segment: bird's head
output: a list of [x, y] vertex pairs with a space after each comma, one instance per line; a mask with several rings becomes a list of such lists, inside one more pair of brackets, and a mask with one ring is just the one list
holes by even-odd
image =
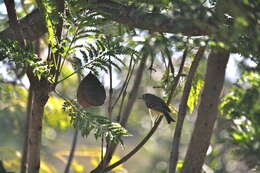
[[141, 99], [145, 101], [152, 95], [148, 93], [144, 94], [138, 99]]

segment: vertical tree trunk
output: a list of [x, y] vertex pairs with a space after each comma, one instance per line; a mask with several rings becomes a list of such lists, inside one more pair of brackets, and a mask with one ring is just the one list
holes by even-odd
[[218, 108], [219, 98], [221, 91], [223, 87], [224, 80], [226, 67], [229, 57], [229, 53], [222, 49], [215, 49], [210, 53], [207, 65], [207, 70], [205, 78], [205, 83], [198, 111], [198, 115], [192, 135], [191, 139], [181, 172], [182, 173], [200, 173], [206, 156], [206, 153], [210, 143], [210, 139], [212, 134], [214, 125], [218, 112]]
[[32, 107], [33, 100], [34, 96], [33, 95], [33, 91], [31, 87], [30, 87], [28, 92], [27, 107], [27, 112], [25, 126], [25, 133], [24, 131], [25, 137], [23, 147], [21, 163], [20, 170], [21, 173], [26, 173], [27, 167], [28, 152], [29, 134], [29, 129], [31, 125], [31, 121]]
[[172, 143], [172, 147], [171, 152], [169, 163], [169, 173], [175, 173], [179, 155], [179, 146], [181, 138], [181, 134], [187, 110], [187, 104], [190, 92], [192, 86], [192, 82], [196, 72], [197, 68], [199, 65], [200, 60], [201, 60], [205, 50], [205, 47], [200, 47], [191, 65], [187, 78], [184, 88], [184, 89], [180, 105], [179, 106], [178, 118], [176, 126]]
[[45, 81], [39, 81], [31, 82], [31, 86], [33, 90], [34, 96], [34, 100], [32, 106], [31, 125], [29, 131], [29, 142], [28, 163], [28, 172], [31, 173], [38, 173], [40, 168], [40, 152], [41, 144], [42, 124], [42, 120], [44, 111], [44, 107], [48, 99], [49, 89], [49, 87], [48, 82], [44, 80]]

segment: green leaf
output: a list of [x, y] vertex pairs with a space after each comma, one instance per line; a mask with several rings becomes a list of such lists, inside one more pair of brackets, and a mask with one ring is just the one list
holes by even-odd
[[194, 81], [192, 86], [191, 89], [188, 100], [187, 105], [189, 109], [189, 113], [191, 114], [194, 110], [195, 106], [197, 105], [198, 101], [199, 94], [204, 84], [204, 81], [200, 78], [196, 78], [198, 79]]

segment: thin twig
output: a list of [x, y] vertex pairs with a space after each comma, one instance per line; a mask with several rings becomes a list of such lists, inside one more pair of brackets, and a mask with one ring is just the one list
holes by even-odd
[[[116, 167], [125, 162], [129, 159], [142, 148], [154, 133], [157, 129], [163, 118], [163, 116], [161, 116], [155, 121], [154, 125], [148, 133], [138, 145], [131, 151], [121, 159], [115, 163], [109, 166], [105, 169], [105, 172], [107, 172], [111, 170]], [[182, 62], [181, 64], [176, 78], [174, 78], [174, 84], [171, 91], [171, 94], [173, 94], [176, 89], [177, 88], [176, 83], [178, 84], [179, 83], [179, 79], [182, 73], [186, 57], [187, 53], [187, 49], [186, 48], [183, 54]], [[167, 103], [168, 105], [171, 101], [172, 96], [170, 94], [167, 101]]]
[[188, 51], [188, 47], [186, 47], [183, 53], [182, 59], [178, 73], [176, 77], [175, 78], [171, 91], [169, 95], [169, 98], [168, 103], [170, 103], [174, 94], [173, 94], [175, 91], [178, 85], [180, 79], [182, 75], [182, 73], [186, 59]]
[[83, 66], [82, 66], [78, 69], [69, 75], [60, 80], [61, 81], [56, 82], [56, 85], [60, 83], [65, 80], [74, 75], [80, 71], [94, 62], [96, 60], [93, 60], [91, 61]]
[[119, 108], [117, 120], [119, 123], [121, 116], [121, 114], [123, 109], [124, 101], [126, 97], [127, 93], [126, 90], [129, 85], [129, 82], [132, 77], [135, 67], [136, 63], [135, 65], [135, 62], [131, 70], [130, 69], [130, 73], [126, 81], [125, 80], [125, 85], [124, 90], [121, 90], [122, 92], [121, 96], [122, 94], [121, 102]]
[[78, 133], [79, 131], [76, 127], [74, 134], [71, 148], [68, 159], [67, 164], [65, 168], [65, 169], [64, 173], [69, 173], [70, 167], [72, 163], [74, 156], [77, 143]]
[[112, 69], [111, 58], [109, 55], [109, 84], [110, 82], [109, 87], [109, 94], [108, 109], [108, 119], [111, 120], [112, 120], [112, 102], [113, 88], [112, 83], [113, 79], [112, 76], [113, 78], [112, 73]]
[[[72, 163], [74, 156], [76, 148], [78, 135], [79, 131], [78, 127], [77, 129], [76, 127], [74, 134], [71, 148], [68, 159], [66, 167], [64, 173], [69, 173], [70, 167]], [[81, 81], [81, 77], [79, 73], [78, 74], [78, 79], [79, 83]], [[55, 90], [56, 94], [58, 94], [57, 91], [56, 92]]]
[[[134, 79], [134, 84], [130, 93], [126, 106], [124, 110], [123, 116], [121, 117], [119, 122], [123, 127], [125, 126], [130, 114], [134, 103], [137, 97], [139, 87], [141, 83], [141, 81], [145, 67], [146, 62], [148, 58], [148, 54], [146, 53], [145, 53], [142, 58], [140, 62], [140, 64], [138, 68], [135, 77], [136, 75], [135, 81]], [[100, 163], [98, 167], [91, 172], [92, 173], [98, 172], [101, 170], [99, 169], [104, 170], [106, 166], [107, 167], [117, 146], [116, 144], [110, 144], [109, 146], [108, 144], [107, 150], [104, 157], [104, 161], [101, 163]]]
[[129, 69], [125, 80], [121, 89], [118, 96], [115, 100], [115, 101], [112, 106], [113, 109], [119, 100], [124, 91], [126, 86], [127, 86], [127, 82], [130, 77], [128, 76], [132, 76], [130, 74], [133, 70], [132, 65], [133, 57], [131, 57], [129, 65]]
[[169, 164], [169, 173], [175, 173], [178, 160], [179, 152], [179, 147], [183, 125], [187, 110], [187, 104], [191, 88], [192, 84], [192, 81], [195, 75], [196, 71], [196, 70], [199, 65], [200, 60], [201, 60], [205, 50], [205, 47], [200, 47], [196, 55], [195, 56], [189, 71], [186, 82], [184, 88], [183, 94], [180, 105], [179, 106], [178, 118], [176, 126], [172, 143], [172, 147], [171, 152]]
[[107, 172], [111, 170], [116, 167], [125, 162], [132, 157], [135, 153], [139, 151], [143, 146], [150, 138], [154, 133], [158, 127], [160, 123], [162, 120], [163, 116], [160, 116], [158, 120], [156, 121], [155, 121], [154, 125], [149, 132], [144, 138], [135, 148], [122, 158], [120, 160], [113, 164], [109, 166], [105, 169], [105, 172]]

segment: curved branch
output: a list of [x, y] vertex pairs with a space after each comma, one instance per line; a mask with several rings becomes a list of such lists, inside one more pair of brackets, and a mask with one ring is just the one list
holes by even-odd
[[158, 120], [157, 120], [152, 128], [149, 132], [139, 144], [130, 152], [118, 161], [115, 163], [107, 167], [104, 171], [107, 172], [111, 170], [116, 167], [125, 162], [132, 157], [135, 153], [139, 151], [143, 146], [150, 138], [154, 133], [158, 127], [163, 118], [163, 116], [160, 116]]
[[[117, 162], [107, 167], [104, 171], [107, 172], [111, 170], [116, 167], [125, 162], [129, 159], [142, 148], [154, 133], [157, 129], [163, 118], [163, 116], [160, 116], [156, 121], [154, 125], [148, 133], [138, 145], [131, 151], [121, 159]], [[179, 82], [179, 80], [181, 76], [183, 69], [187, 54], [188, 49], [186, 48], [184, 51], [181, 64], [178, 72], [177, 77], [174, 78], [174, 83], [172, 87], [172, 89], [167, 101], [167, 104], [170, 104], [171, 100], [173, 94], [176, 89]]]

